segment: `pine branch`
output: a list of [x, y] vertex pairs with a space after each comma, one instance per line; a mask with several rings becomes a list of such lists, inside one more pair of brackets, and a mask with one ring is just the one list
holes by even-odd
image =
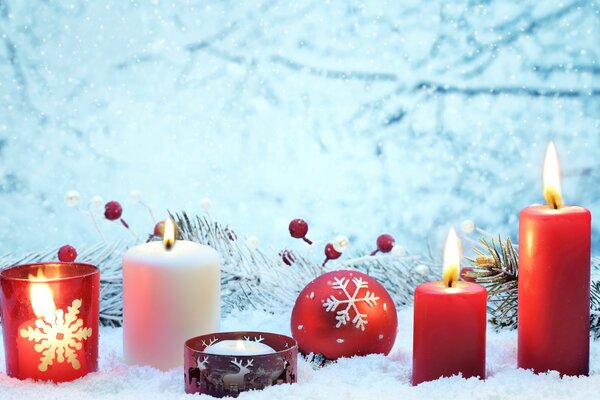
[[[479, 246], [472, 248], [476, 255], [474, 258], [467, 258], [472, 266], [465, 268], [463, 274], [465, 278], [481, 284], [488, 289], [488, 311], [490, 315], [490, 322], [499, 329], [505, 328], [512, 329], [517, 329], [518, 291], [518, 253], [510, 238], [504, 241], [499, 236], [497, 243], [492, 237], [491, 241], [481, 237]], [[592, 259], [591, 309], [590, 320], [590, 329], [595, 338], [600, 338], [600, 275], [600, 259]]]
[[[600, 339], [600, 279], [592, 281], [591, 290], [591, 304], [590, 325], [590, 329], [593, 335], [594, 339]], [[594, 267], [593, 271], [600, 273], [600, 260], [596, 259], [593, 263]]]
[[[369, 250], [360, 251], [360, 256], [341, 261], [330, 261], [324, 269], [318, 260], [311, 260], [308, 255], [296, 254], [292, 266], [286, 266], [276, 251], [250, 248], [228, 227], [199, 216], [191, 217], [184, 212], [172, 215], [178, 227], [177, 237], [210, 245], [222, 255], [222, 291], [223, 313], [227, 314], [234, 310], [257, 309], [269, 312], [289, 312], [299, 292], [313, 279], [325, 272], [340, 269], [352, 269], [363, 272], [375, 278], [387, 289], [398, 307], [412, 304], [414, 290], [419, 284], [437, 279], [440, 264], [409, 255], [403, 257], [383, 256], [364, 256]], [[476, 256], [468, 259], [472, 265], [463, 269], [463, 277], [486, 286], [489, 294], [488, 307], [491, 316], [490, 322], [499, 328], [516, 328], [517, 318], [518, 253], [509, 238], [505, 242], [499, 236], [498, 241], [481, 238], [479, 246], [474, 248]], [[122, 255], [133, 243], [118, 242], [110, 244], [101, 243], [79, 251], [78, 261], [90, 263], [99, 266], [101, 273], [100, 304], [100, 323], [106, 326], [120, 326], [122, 322]], [[592, 259], [591, 315], [590, 328], [595, 338], [600, 338], [600, 258]], [[58, 248], [47, 251], [16, 256], [8, 253], [0, 258], [0, 269], [15, 265], [55, 260]]]
[[[98, 266], [100, 270], [100, 308], [99, 315], [101, 324], [107, 326], [120, 326], [122, 322], [122, 256], [128, 245], [123, 242], [115, 242], [117, 243], [106, 244], [102, 243], [86, 248], [80, 249], [77, 261], [92, 264]], [[50, 251], [46, 251], [39, 253], [30, 253], [20, 256], [9, 254], [3, 255], [0, 259], [0, 270], [11, 266], [56, 260], [58, 249], [53, 249]]]
[[296, 253], [296, 258], [291, 267], [284, 264], [277, 252], [273, 250], [266, 251], [249, 248], [230, 228], [222, 226], [204, 217], [191, 218], [185, 212], [172, 215], [178, 227], [179, 239], [186, 239], [206, 244], [216, 249], [222, 255], [222, 297], [224, 304], [223, 312], [227, 313], [234, 309], [258, 309], [269, 312], [290, 311], [299, 292], [313, 279], [325, 272], [340, 269], [354, 269], [372, 276], [386, 288], [398, 306], [411, 304], [415, 287], [419, 284], [432, 279], [433, 263], [426, 263], [416, 257], [400, 257], [384, 256], [360, 257], [339, 262], [329, 262], [323, 270], [319, 262], [312, 260], [306, 255]]

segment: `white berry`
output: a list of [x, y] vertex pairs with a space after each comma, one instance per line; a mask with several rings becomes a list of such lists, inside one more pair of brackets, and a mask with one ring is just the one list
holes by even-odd
[[104, 202], [103, 198], [97, 195], [93, 197], [90, 202], [90, 206], [93, 208], [100, 208], [103, 206]]
[[78, 191], [74, 190], [70, 190], [66, 193], [65, 197], [65, 201], [68, 206], [73, 207], [77, 206], [80, 202], [80, 195]]
[[406, 251], [404, 247], [400, 245], [394, 245], [391, 252], [392, 252], [392, 255], [396, 257], [402, 257], [406, 255]]
[[212, 207], [212, 202], [210, 199], [210, 198], [205, 197], [200, 200], [200, 207], [206, 212], [208, 212]]
[[349, 246], [349, 240], [346, 236], [340, 235], [333, 240], [332, 244], [335, 250], [339, 253], [343, 253], [345, 249]]
[[475, 229], [475, 224], [472, 220], [466, 219], [468, 220], [464, 220], [461, 225], [461, 229], [466, 233], [472, 233]]

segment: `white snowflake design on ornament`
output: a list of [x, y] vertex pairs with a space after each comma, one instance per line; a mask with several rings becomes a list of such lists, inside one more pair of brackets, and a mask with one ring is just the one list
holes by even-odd
[[83, 327], [83, 320], [77, 317], [82, 303], [82, 299], [74, 299], [71, 306], [67, 307], [68, 312], [65, 316], [63, 309], [56, 310], [54, 314], [40, 318], [35, 321], [35, 329], [30, 326], [25, 329], [20, 329], [20, 336], [36, 342], [34, 346], [35, 351], [42, 354], [38, 368], [41, 372], [45, 372], [55, 359], [62, 364], [65, 360], [76, 370], [80, 369], [80, 364], [76, 352], [82, 348], [82, 342], [88, 339], [92, 334], [92, 329]]
[[[336, 312], [336, 319], [337, 321], [336, 328], [347, 324], [350, 320], [350, 313], [352, 309], [355, 315], [351, 322], [358, 329], [365, 332], [365, 327], [368, 323], [367, 318], [367, 314], [363, 314], [359, 312], [356, 304], [360, 302], [364, 302], [370, 307], [376, 306], [379, 299], [374, 293], [367, 290], [363, 297], [358, 297], [360, 290], [368, 288], [368, 282], [362, 280], [362, 278], [351, 278], [355, 286], [355, 290], [352, 296], [348, 293], [348, 285], [350, 281], [348, 278], [338, 278], [334, 277], [333, 289], [342, 290], [347, 299], [341, 300], [338, 299], [332, 294], [323, 304], [327, 312]], [[344, 309], [337, 310], [340, 305], [347, 305]]]

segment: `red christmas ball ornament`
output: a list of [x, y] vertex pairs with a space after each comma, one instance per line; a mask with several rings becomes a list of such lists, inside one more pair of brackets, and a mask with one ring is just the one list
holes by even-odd
[[110, 201], [105, 204], [105, 210], [104, 214], [106, 219], [112, 221], [116, 220], [120, 218], [122, 214], [122, 207], [119, 202], [115, 201]]
[[308, 284], [299, 295], [293, 309], [291, 319], [291, 329], [293, 337], [297, 340], [300, 351], [304, 354], [322, 354], [326, 359], [333, 360], [343, 357], [372, 354], [388, 354], [394, 345], [397, 329], [397, 313], [393, 300], [385, 288], [373, 278], [360, 272], [347, 270], [341, 270], [323, 274]]
[[309, 244], [312, 244], [312, 241], [307, 238], [306, 237], [308, 230], [308, 225], [306, 221], [300, 218], [296, 218], [290, 222], [289, 227], [289, 231], [291, 236], [295, 238], [303, 240]]
[[370, 254], [374, 255], [379, 252], [385, 253], [389, 253], [393, 248], [395, 244], [395, 240], [393, 236], [389, 234], [385, 233], [387, 234], [382, 234], [378, 236], [376, 243], [377, 245], [377, 249]]
[[58, 257], [59, 261], [64, 262], [72, 262], [76, 260], [77, 256], [77, 252], [76, 250], [73, 246], [69, 245], [63, 245], [58, 251]]

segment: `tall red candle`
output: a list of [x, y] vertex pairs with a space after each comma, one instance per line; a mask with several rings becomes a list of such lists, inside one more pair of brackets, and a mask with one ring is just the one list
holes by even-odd
[[97, 369], [98, 343], [99, 287], [99, 271], [95, 266], [79, 263], [45, 263], [11, 267], [0, 272], [1, 306], [2, 324], [7, 374], [18, 379], [30, 379], [59, 382], [70, 381], [81, 377]]
[[465, 378], [474, 377], [485, 378], [486, 331], [486, 309], [487, 293], [484, 287], [474, 283], [458, 281], [460, 253], [458, 240], [453, 228], [449, 235], [444, 254], [444, 276], [442, 281], [427, 283], [418, 286], [415, 292], [414, 311], [413, 362], [412, 381], [413, 385], [440, 378], [460, 374]]
[[518, 366], [538, 373], [553, 370], [563, 375], [589, 375], [590, 264], [591, 213], [582, 207], [563, 206], [558, 177], [558, 165], [554, 148], [551, 143], [547, 153], [544, 171], [545, 196], [549, 205], [528, 207], [520, 213], [519, 248]]

